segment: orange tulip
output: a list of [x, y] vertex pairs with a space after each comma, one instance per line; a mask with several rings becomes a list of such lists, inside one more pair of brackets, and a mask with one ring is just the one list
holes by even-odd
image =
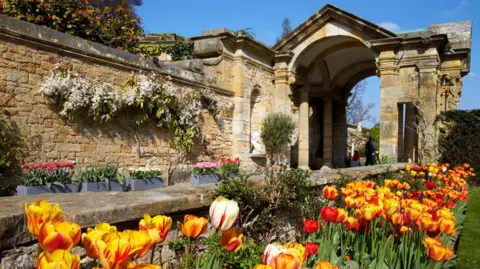
[[325, 260], [320, 260], [316, 265], [315, 269], [333, 269], [333, 267], [330, 262], [329, 262]]
[[436, 239], [430, 237], [426, 237], [423, 241], [423, 242], [427, 249], [428, 248], [429, 248], [434, 245], [441, 245], [441, 242], [440, 242]]
[[38, 238], [40, 246], [45, 250], [49, 252], [53, 252], [58, 249], [69, 250], [79, 242], [81, 237], [81, 229], [79, 225], [75, 223], [71, 223], [63, 221], [56, 222], [51, 222], [45, 223], [41, 226]]
[[274, 269], [273, 267], [269, 265], [258, 264], [252, 269]]
[[148, 214], [144, 214], [144, 219], [140, 220], [139, 225], [139, 229], [147, 231], [154, 244], [158, 244], [163, 242], [166, 238], [171, 228], [172, 223], [172, 219], [169, 217], [161, 215], [156, 216], [152, 218]]
[[345, 203], [348, 208], [354, 208], [358, 206], [358, 200], [356, 198], [349, 196], [348, 195], [345, 199]]
[[442, 218], [447, 219], [454, 220], [454, 216], [451, 210], [447, 208], [443, 208], [436, 211], [437, 215], [437, 216]]
[[138, 264], [135, 262], [130, 262], [127, 268], [130, 269], [161, 269], [161, 266], [159, 265], [148, 264], [142, 263]]
[[287, 253], [295, 256], [298, 257], [301, 263], [301, 264], [305, 263], [308, 257], [308, 252], [307, 254], [306, 249], [302, 244], [298, 243], [287, 243], [284, 245], [287, 249]]
[[336, 221], [340, 223], [343, 223], [348, 217], [348, 213], [345, 209], [341, 208], [338, 208], [338, 214], [337, 219]]
[[335, 186], [325, 186], [322, 192], [324, 197], [330, 200], [334, 200], [337, 199], [338, 195], [338, 192]]
[[362, 206], [361, 209], [356, 210], [355, 213], [360, 220], [370, 221], [377, 217], [381, 215], [382, 211], [381, 208], [375, 205], [369, 204]]
[[412, 208], [407, 208], [405, 211], [405, 212], [407, 216], [411, 221], [415, 221], [419, 218], [420, 214], [421, 214], [419, 210]]
[[221, 246], [226, 250], [229, 252], [235, 252], [242, 248], [242, 242], [243, 234], [234, 228], [229, 229], [229, 230], [222, 232], [221, 239]]
[[111, 232], [115, 232], [115, 234], [117, 230], [115, 226], [112, 226], [107, 223], [101, 223], [96, 225], [94, 229], [90, 228], [88, 228], [87, 233], [83, 233], [82, 236], [82, 243], [86, 251], [86, 255], [91, 258], [94, 259], [99, 259], [99, 255], [98, 251], [96, 247], [96, 242], [97, 240], [101, 240], [104, 235]]
[[196, 238], [207, 231], [208, 220], [206, 218], [194, 216], [195, 215], [185, 215], [184, 219], [184, 223], [177, 223], [178, 228], [180, 229], [185, 236], [192, 238]]
[[351, 229], [358, 231], [360, 227], [357, 219], [353, 217], [348, 217], [344, 223], [344, 226], [346, 230], [353, 230]]
[[435, 231], [437, 228], [437, 222], [432, 219], [431, 215], [424, 213], [423, 215], [419, 217], [419, 226], [428, 231]]
[[276, 256], [282, 253], [287, 253], [287, 248], [282, 245], [278, 243], [272, 243], [268, 245], [267, 246], [264, 252], [263, 259], [264, 264], [271, 265], [273, 265], [273, 261]]
[[96, 243], [98, 251], [99, 249], [100, 262], [104, 269], [119, 269], [126, 268], [131, 258], [134, 253], [140, 250], [140, 248], [134, 248], [130, 245], [129, 241], [122, 239], [114, 239], [107, 243], [99, 239]]
[[37, 260], [36, 269], [78, 269], [80, 266], [80, 256], [71, 254], [69, 251], [58, 249], [51, 253], [45, 251], [40, 254]]
[[440, 231], [446, 234], [452, 235], [455, 231], [455, 228], [456, 224], [454, 220], [442, 218], [439, 223], [439, 227]]
[[384, 204], [384, 208], [388, 216], [391, 216], [397, 212], [400, 208], [400, 204], [398, 200], [392, 199], [386, 199]]
[[452, 258], [453, 254], [452, 250], [442, 245], [434, 244], [429, 247], [427, 251], [427, 254], [429, 258], [437, 262], [439, 262], [444, 260], [448, 260]]
[[400, 230], [399, 228], [399, 233], [403, 235], [404, 234], [409, 231], [409, 228], [406, 226], [401, 226]]
[[285, 253], [282, 253], [278, 255], [273, 259], [273, 267], [276, 269], [300, 269], [301, 267], [301, 263], [299, 258], [293, 255]]
[[36, 237], [39, 235], [40, 227], [44, 222], [50, 222], [63, 221], [64, 217], [63, 212], [58, 204], [52, 206], [47, 202], [43, 200], [36, 200], [32, 205], [25, 204], [25, 211], [27, 219], [27, 225], [29, 230], [32, 235]]
[[141, 230], [142, 231], [127, 230], [123, 232], [125, 232], [129, 234], [128, 240], [129, 240], [131, 247], [135, 249], [139, 249], [136, 253], [132, 254], [134, 259], [143, 257], [150, 249], [154, 244], [154, 242], [151, 238], [147, 231]]

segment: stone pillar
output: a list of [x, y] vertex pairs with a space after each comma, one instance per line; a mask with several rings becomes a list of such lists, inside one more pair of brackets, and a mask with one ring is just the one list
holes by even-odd
[[309, 169], [309, 99], [308, 90], [304, 88], [300, 92], [300, 106], [299, 113], [300, 111], [299, 124], [299, 143], [298, 164], [299, 168], [305, 169]]
[[378, 66], [380, 73], [380, 145], [379, 154], [390, 156], [393, 160], [397, 160], [397, 150], [398, 144], [397, 140], [398, 132], [398, 118], [397, 114], [398, 112], [395, 82], [397, 79], [395, 52], [392, 50], [381, 51], [378, 62]]
[[436, 161], [437, 157], [436, 144], [437, 146], [437, 138], [435, 121], [437, 114], [437, 85], [438, 79], [437, 75], [438, 65], [433, 64], [426, 66], [419, 66], [419, 86], [418, 115], [419, 119], [418, 128], [419, 133], [418, 142], [418, 152], [420, 155], [422, 163]]
[[410, 159], [413, 163], [415, 160], [414, 151], [415, 145], [416, 129], [415, 131], [416, 125], [415, 106], [411, 103], [407, 103], [406, 105], [405, 118], [405, 125], [404, 144], [403, 157], [404, 161], [409, 161]]
[[324, 100], [324, 152], [323, 157], [324, 161], [324, 165], [332, 167], [333, 161], [333, 120], [332, 122], [333, 116], [333, 103], [331, 97], [325, 97]]
[[333, 103], [333, 164], [334, 167], [345, 167], [345, 158], [347, 148], [346, 139], [347, 132], [346, 125], [346, 108], [344, 100], [334, 100]]
[[233, 78], [232, 89], [235, 93], [234, 100], [234, 109], [232, 123], [232, 153], [233, 157], [239, 157], [245, 164], [249, 160], [250, 146], [250, 117], [246, 117], [243, 115], [250, 115], [250, 99], [245, 97], [245, 90], [246, 84], [244, 75], [245, 71], [243, 47], [240, 46], [236, 49], [234, 57]]
[[275, 57], [275, 64], [274, 68], [275, 78], [274, 102], [275, 110], [277, 112], [282, 112], [287, 114], [291, 114], [291, 99], [290, 101], [291, 91], [290, 84], [292, 83], [289, 70], [288, 72], [288, 64], [294, 54], [290, 52], [278, 52]]
[[404, 104], [398, 104], [398, 152], [398, 156], [397, 161], [401, 162], [404, 161], [404, 113]]

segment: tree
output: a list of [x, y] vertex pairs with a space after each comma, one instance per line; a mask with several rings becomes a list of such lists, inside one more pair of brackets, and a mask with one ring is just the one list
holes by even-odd
[[363, 96], [365, 92], [367, 84], [366, 81], [361, 81], [354, 86], [352, 90], [352, 94], [348, 100], [347, 109], [347, 122], [353, 124], [357, 124], [360, 122], [366, 121], [375, 122], [375, 118], [369, 114], [375, 105], [376, 104], [372, 103], [364, 104], [363, 100]]
[[284, 38], [285, 37], [292, 32], [292, 29], [289, 18], [287, 17], [286, 16], [282, 22], [282, 33], [280, 37], [277, 37], [277, 42]]
[[119, 6], [119, 5], [130, 8], [131, 7], [136, 6], [140, 6], [143, 4], [143, 0], [90, 0], [89, 3], [94, 6], [101, 7], [108, 7], [106, 6], [112, 7]]
[[295, 123], [289, 115], [281, 113], [274, 113], [267, 116], [263, 122], [263, 125], [261, 133], [261, 137], [265, 146], [270, 161], [274, 161], [279, 162], [282, 154], [286, 152], [293, 139], [293, 136], [295, 128]]

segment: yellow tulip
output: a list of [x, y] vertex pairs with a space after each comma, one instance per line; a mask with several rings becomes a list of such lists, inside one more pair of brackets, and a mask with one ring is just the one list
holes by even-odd
[[239, 214], [239, 207], [236, 201], [227, 199], [220, 196], [215, 199], [215, 200], [211, 205], [209, 211], [210, 221], [213, 227], [218, 230], [225, 231], [230, 229], [234, 224]]
[[143, 257], [150, 249], [154, 244], [154, 242], [151, 238], [147, 231], [143, 231], [145, 230], [140, 231], [126, 230], [127, 231], [123, 231], [130, 235], [128, 239], [132, 248], [137, 249], [139, 249], [133, 256], [134, 259]]
[[104, 269], [121, 269], [126, 268], [131, 259], [133, 254], [142, 248], [134, 248], [131, 246], [129, 241], [122, 239], [114, 239], [108, 243], [103, 242], [105, 241], [99, 240], [96, 243], [98, 251], [99, 249], [100, 262]]
[[397, 212], [400, 208], [400, 203], [398, 200], [394, 199], [386, 199], [384, 204], [384, 208], [388, 216], [392, 216], [393, 214], [397, 213]]
[[185, 215], [184, 219], [184, 223], [177, 223], [178, 228], [180, 229], [185, 236], [192, 238], [196, 238], [198, 237], [207, 231], [208, 225], [208, 220], [202, 217], [198, 217], [193, 215]]
[[298, 243], [287, 243], [284, 245], [287, 249], [287, 253], [296, 256], [300, 261], [301, 265], [306, 262], [307, 258], [308, 258], [308, 254], [306, 251], [306, 249], [302, 244]]
[[128, 265], [127, 269], [161, 269], [160, 265], [147, 264], [143, 263], [138, 264], [135, 262], [130, 262]]
[[348, 217], [348, 213], [345, 209], [341, 208], [338, 208], [337, 211], [338, 211], [338, 215], [336, 221], [337, 222], [341, 223], [345, 222]]
[[51, 253], [45, 251], [40, 254], [37, 261], [36, 269], [78, 269], [80, 266], [80, 256], [71, 254], [69, 251], [58, 249]]
[[242, 239], [243, 235], [239, 231], [234, 228], [229, 229], [229, 230], [222, 232], [221, 239], [221, 246], [226, 250], [229, 252], [235, 252], [242, 248]]
[[274, 269], [273, 267], [269, 265], [258, 264], [252, 269]]
[[144, 214], [144, 219], [140, 220], [139, 226], [140, 230], [144, 230], [147, 231], [154, 243], [154, 244], [158, 244], [163, 242], [166, 238], [171, 228], [172, 223], [172, 219], [169, 217], [161, 215], [156, 216], [152, 218], [147, 214]]
[[48, 222], [43, 224], [40, 229], [38, 239], [40, 246], [45, 250], [49, 252], [53, 252], [58, 249], [69, 250], [74, 246], [80, 241], [81, 234], [81, 230], [80, 226], [76, 223], [71, 223], [63, 221], [57, 222]]
[[88, 228], [87, 233], [83, 233], [82, 236], [82, 243], [86, 251], [87, 256], [93, 259], [99, 259], [99, 255], [98, 251], [96, 247], [96, 241], [98, 240], [102, 240], [102, 238], [105, 234], [110, 233], [116, 233], [117, 231], [116, 227], [112, 226], [107, 223], [101, 223], [96, 225], [94, 229], [90, 228]]
[[439, 227], [440, 231], [446, 234], [452, 235], [455, 231], [455, 228], [456, 224], [454, 220], [442, 218], [439, 223]]
[[43, 200], [36, 200], [32, 205], [25, 204], [25, 209], [27, 220], [27, 225], [30, 232], [33, 236], [37, 237], [39, 233], [41, 225], [46, 222], [50, 222], [63, 221], [64, 217], [63, 212], [58, 204], [52, 206], [47, 202]]
[[301, 263], [299, 258], [293, 255], [285, 253], [282, 253], [278, 255], [273, 259], [273, 267], [276, 269], [300, 269], [301, 267]]
[[429, 258], [437, 262], [438, 262], [445, 260], [450, 260], [448, 259], [452, 258], [453, 254], [452, 250], [442, 245], [434, 244], [435, 245], [431, 245], [427, 250], [427, 254]]

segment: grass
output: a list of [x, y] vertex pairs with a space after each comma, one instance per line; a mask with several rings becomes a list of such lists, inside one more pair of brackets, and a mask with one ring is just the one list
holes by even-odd
[[479, 247], [480, 239], [480, 187], [474, 187], [469, 190], [469, 200], [467, 206], [467, 214], [464, 225], [464, 228], [460, 238], [459, 246], [457, 254], [458, 254], [458, 263], [456, 266], [457, 269], [463, 269], [480, 268], [480, 245]]

